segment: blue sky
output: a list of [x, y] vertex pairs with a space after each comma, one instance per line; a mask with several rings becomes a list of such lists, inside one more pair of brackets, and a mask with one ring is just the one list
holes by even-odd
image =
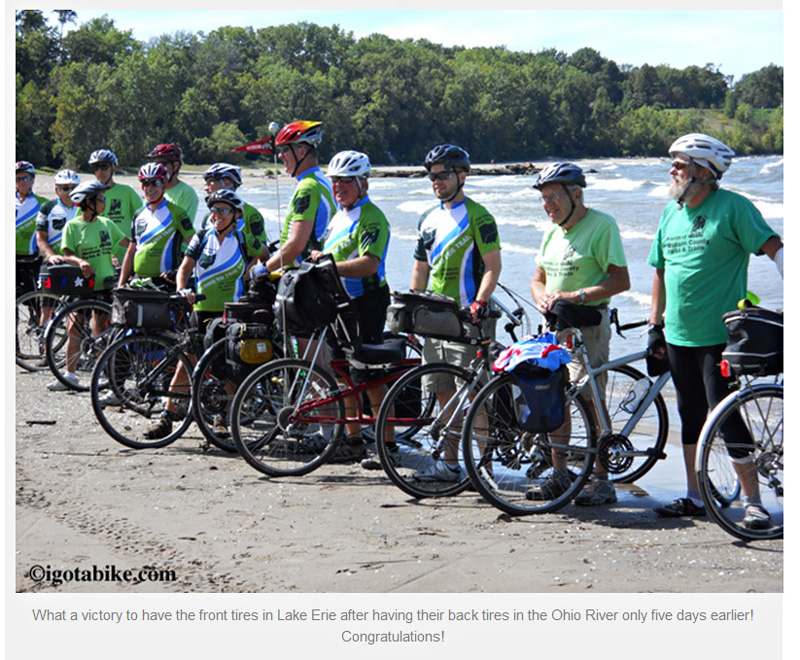
[[[569, 54], [582, 47], [592, 47], [619, 65], [665, 64], [678, 68], [711, 63], [736, 79], [771, 63], [783, 66], [783, 12], [777, 9], [757, 10], [587, 10], [565, 11], [541, 10], [263, 10], [141, 10], [77, 9], [79, 23], [107, 13], [119, 29], [132, 29], [135, 38], [143, 40], [179, 30], [209, 32], [220, 26], [235, 25], [259, 27], [303, 21], [329, 26], [335, 24], [359, 37], [378, 31], [394, 38], [423, 38], [446, 45], [483, 46], [503, 45], [511, 50], [532, 51], [555, 48]], [[780, 6], [768, 0], [761, 7]], [[745, 1], [737, 6], [753, 5]], [[329, 6], [334, 3], [314, 3]]]

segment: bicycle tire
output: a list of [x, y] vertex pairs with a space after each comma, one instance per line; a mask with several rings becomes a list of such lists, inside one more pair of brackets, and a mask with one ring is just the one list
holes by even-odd
[[[314, 406], [315, 401], [329, 399], [329, 393], [339, 391], [335, 379], [319, 367], [304, 360], [290, 358], [273, 361], [261, 366], [248, 376], [237, 390], [231, 406], [231, 434], [237, 450], [247, 463], [260, 472], [272, 477], [305, 475], [321, 466], [334, 454], [344, 432], [345, 405], [342, 397], [336, 397], [318, 407]], [[309, 410], [299, 422], [296, 413], [299, 404]]]
[[[457, 366], [444, 363], [428, 363], [408, 371], [390, 389], [381, 405], [376, 423], [376, 448], [383, 469], [392, 482], [406, 493], [417, 499], [453, 496], [463, 492], [470, 483], [460, 455], [460, 443], [464, 412], [456, 409], [460, 404], [454, 396], [442, 406], [435, 393], [428, 390], [423, 379], [438, 375], [454, 379], [456, 393], [475, 379], [472, 372]], [[448, 436], [451, 441], [450, 449], [459, 459], [460, 477], [454, 481], [442, 481], [420, 474], [435, 466], [442, 470], [447, 468], [436, 464], [442, 461]], [[394, 430], [397, 452], [390, 452], [387, 443], [388, 433]]]
[[226, 339], [223, 337], [208, 348], [197, 362], [192, 377], [192, 408], [197, 426], [209, 443], [226, 452], [235, 453], [237, 450], [229, 432], [224, 435], [215, 430], [213, 425], [214, 419], [217, 415], [227, 419], [235, 391], [235, 386], [227, 377], [225, 362], [225, 351]]
[[[608, 370], [605, 401], [612, 427], [612, 437], [598, 439], [598, 452], [606, 446], [608, 451], [603, 451], [608, 460], [603, 461], [608, 469], [609, 480], [614, 483], [633, 483], [646, 474], [663, 456], [669, 433], [669, 416], [667, 407], [660, 391], [628, 437], [619, 435], [632, 414], [630, 410], [625, 410], [625, 402], [636, 381], [647, 378], [642, 372], [629, 365], [622, 365]], [[626, 452], [646, 453], [646, 455], [629, 456]]]
[[20, 296], [16, 301], [16, 311], [15, 315], [16, 329], [16, 335], [15, 342], [16, 346], [15, 359], [17, 365], [31, 372], [41, 371], [49, 369], [46, 357], [45, 333], [47, 324], [41, 325], [41, 316], [43, 307], [52, 307], [48, 321], [62, 308], [62, 299], [59, 295], [45, 291], [31, 291]]
[[[91, 378], [91, 400], [94, 413], [102, 428], [118, 442], [132, 449], [147, 449], [164, 447], [174, 442], [186, 431], [193, 419], [191, 411], [191, 393], [170, 392], [170, 383], [179, 363], [187, 370], [187, 375], [191, 373], [191, 364], [185, 353], [171, 351], [178, 340], [173, 334], [146, 334], [138, 333], [123, 336], [110, 345], [97, 362]], [[169, 395], [186, 405], [179, 405], [184, 411], [167, 436], [157, 439], [146, 439], [144, 434], [148, 427], [154, 423], [165, 409], [166, 400]], [[117, 402], [112, 404], [103, 401], [102, 397], [109, 392], [115, 395]]]
[[[783, 386], [770, 384], [759, 384], [741, 389], [727, 396], [714, 410], [703, 428], [699, 447], [697, 475], [700, 492], [709, 515], [728, 534], [745, 541], [772, 539], [783, 537]], [[749, 466], [758, 483], [762, 506], [770, 513], [770, 526], [764, 529], [750, 529], [743, 524], [745, 508], [741, 495], [740, 476], [734, 469], [729, 452], [748, 452], [753, 445], [737, 445], [725, 443], [723, 425], [736, 414], [743, 421], [755, 444], [754, 458]], [[715, 498], [720, 492], [729, 502], [725, 505], [719, 504]], [[749, 469], [741, 462], [739, 470]]]
[[472, 403], [465, 425], [463, 440], [463, 454], [469, 476], [474, 486], [489, 503], [511, 516], [518, 516], [554, 512], [568, 504], [581, 490], [590, 476], [595, 458], [596, 435], [592, 416], [587, 405], [581, 396], [573, 397], [568, 405], [572, 426], [566, 454], [572, 484], [563, 493], [554, 499], [538, 500], [527, 498], [526, 492], [552, 474], [551, 449], [554, 445], [552, 433], [533, 433], [525, 431], [518, 425], [515, 407], [515, 387], [509, 374], [502, 374], [494, 378], [479, 391]]

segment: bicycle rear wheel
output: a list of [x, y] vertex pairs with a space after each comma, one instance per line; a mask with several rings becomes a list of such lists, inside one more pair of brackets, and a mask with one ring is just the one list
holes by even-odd
[[[470, 385], [474, 380], [472, 373], [460, 367], [443, 363], [430, 363], [412, 369], [399, 379], [388, 392], [381, 406], [376, 423], [376, 447], [383, 469], [395, 485], [412, 497], [419, 498], [453, 496], [465, 490], [469, 481], [460, 453], [461, 436], [465, 415], [470, 403]], [[433, 391], [431, 384], [445, 379], [453, 382], [453, 388], [448, 397]], [[455, 461], [459, 467], [457, 472], [449, 468]], [[389, 451], [394, 439], [398, 451]]]
[[609, 480], [615, 483], [633, 483], [646, 474], [661, 458], [668, 439], [669, 419], [667, 407], [660, 392], [655, 398], [636, 425], [625, 437], [621, 432], [636, 409], [630, 407], [633, 389], [637, 381], [647, 378], [643, 373], [627, 364], [608, 370], [605, 401], [612, 427], [612, 436], [598, 439], [598, 456], [601, 463], [608, 471]]
[[318, 367], [300, 359], [282, 359], [262, 365], [246, 378], [235, 394], [231, 408], [231, 432], [236, 449], [253, 468], [270, 476], [304, 475], [318, 468], [333, 454], [343, 434], [345, 409], [342, 397], [334, 394], [339, 390], [333, 377]]
[[[191, 405], [191, 394], [188, 386], [171, 391], [170, 383], [179, 365], [183, 365], [188, 379], [191, 373], [191, 363], [183, 352], [172, 350], [178, 338], [169, 335], [132, 334], [118, 339], [105, 351], [97, 362], [91, 380], [91, 401], [95, 415], [104, 430], [115, 440], [128, 447], [136, 449], [156, 448], [169, 445], [180, 437], [192, 422]], [[145, 434], [164, 412], [168, 397], [178, 402], [180, 412], [169, 433], [162, 438], [147, 438]], [[106, 399], [110, 393], [112, 401]]]
[[[21, 295], [16, 302], [16, 349], [15, 360], [17, 365], [29, 371], [38, 371], [47, 369], [45, 336], [46, 326], [50, 320], [63, 306], [60, 296], [46, 291], [34, 291]], [[44, 311], [45, 323], [41, 323]]]
[[[745, 541], [780, 538], [783, 534], [783, 491], [784, 487], [783, 464], [783, 386], [765, 384], [745, 388], [729, 395], [712, 413], [701, 434], [697, 474], [701, 495], [711, 517], [729, 534]], [[755, 528], [744, 521], [746, 505], [743, 500], [747, 482], [757, 483], [762, 505], [771, 517], [763, 527]], [[737, 418], [742, 421], [753, 440], [753, 444], [736, 444], [725, 441], [724, 434], [731, 431], [728, 423]]]
[[[58, 381], [70, 389], [77, 391], [87, 391], [91, 388], [88, 383], [98, 357], [110, 343], [117, 330], [110, 326], [111, 304], [98, 299], [90, 298], [76, 301], [69, 304], [56, 314], [48, 325], [45, 335], [46, 357], [49, 368]], [[67, 361], [67, 350], [71, 340], [74, 344], [76, 352], [73, 366], [74, 372], [78, 377], [78, 383], [65, 378], [69, 368]], [[98, 335], [93, 335], [93, 320], [96, 316], [99, 331]]]
[[236, 388], [235, 384], [228, 377], [225, 360], [225, 349], [226, 339], [222, 338], [210, 346], [198, 361], [192, 377], [192, 407], [197, 425], [205, 438], [212, 444], [224, 451], [233, 453], [237, 451], [229, 430], [222, 432], [221, 427], [215, 427], [215, 422], [222, 422], [228, 424], [229, 412]]
[[[513, 516], [552, 512], [562, 508], [578, 494], [590, 476], [593, 464], [596, 439], [593, 418], [580, 395], [569, 402], [568, 414], [571, 425], [569, 438], [562, 438], [566, 443], [557, 444], [557, 433], [534, 433], [523, 430], [518, 424], [515, 401], [519, 393], [510, 375], [504, 374], [494, 378], [479, 391], [472, 404], [466, 420], [463, 441], [464, 460], [472, 482], [485, 499], [499, 509]], [[543, 483], [554, 472], [550, 449], [560, 448], [566, 458], [570, 484], [563, 493], [551, 499], [529, 499], [532, 488]]]

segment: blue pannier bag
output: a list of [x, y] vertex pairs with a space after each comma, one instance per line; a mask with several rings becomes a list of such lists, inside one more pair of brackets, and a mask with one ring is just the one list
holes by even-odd
[[568, 384], [567, 368], [563, 365], [554, 371], [522, 362], [510, 372], [513, 384], [515, 407], [519, 424], [524, 430], [535, 433], [545, 433], [553, 431], [563, 425], [565, 420], [566, 392]]

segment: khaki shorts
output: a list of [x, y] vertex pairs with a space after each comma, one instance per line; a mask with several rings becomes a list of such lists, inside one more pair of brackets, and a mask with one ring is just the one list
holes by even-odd
[[[596, 326], [587, 326], [580, 329], [583, 341], [587, 349], [587, 353], [591, 367], [596, 368], [608, 362], [610, 357], [610, 344], [611, 332], [610, 321], [608, 313], [604, 313], [602, 322]], [[587, 374], [581, 363], [577, 361], [573, 361], [567, 364], [570, 381], [575, 382]], [[607, 372], [595, 376], [601, 398], [605, 401], [605, 389], [607, 381]], [[563, 342], [568, 330], [557, 332], [559, 343]]]
[[[476, 357], [480, 346], [433, 338], [425, 338], [422, 355], [424, 364], [442, 362], [467, 369]], [[442, 392], [453, 391], [457, 390], [453, 376], [446, 374], [437, 374], [423, 377], [422, 383], [424, 390], [430, 392]], [[496, 319], [487, 319], [484, 323], [484, 327], [491, 337], [495, 336]], [[470, 336], [477, 337], [478, 333], [477, 328], [470, 328]]]

